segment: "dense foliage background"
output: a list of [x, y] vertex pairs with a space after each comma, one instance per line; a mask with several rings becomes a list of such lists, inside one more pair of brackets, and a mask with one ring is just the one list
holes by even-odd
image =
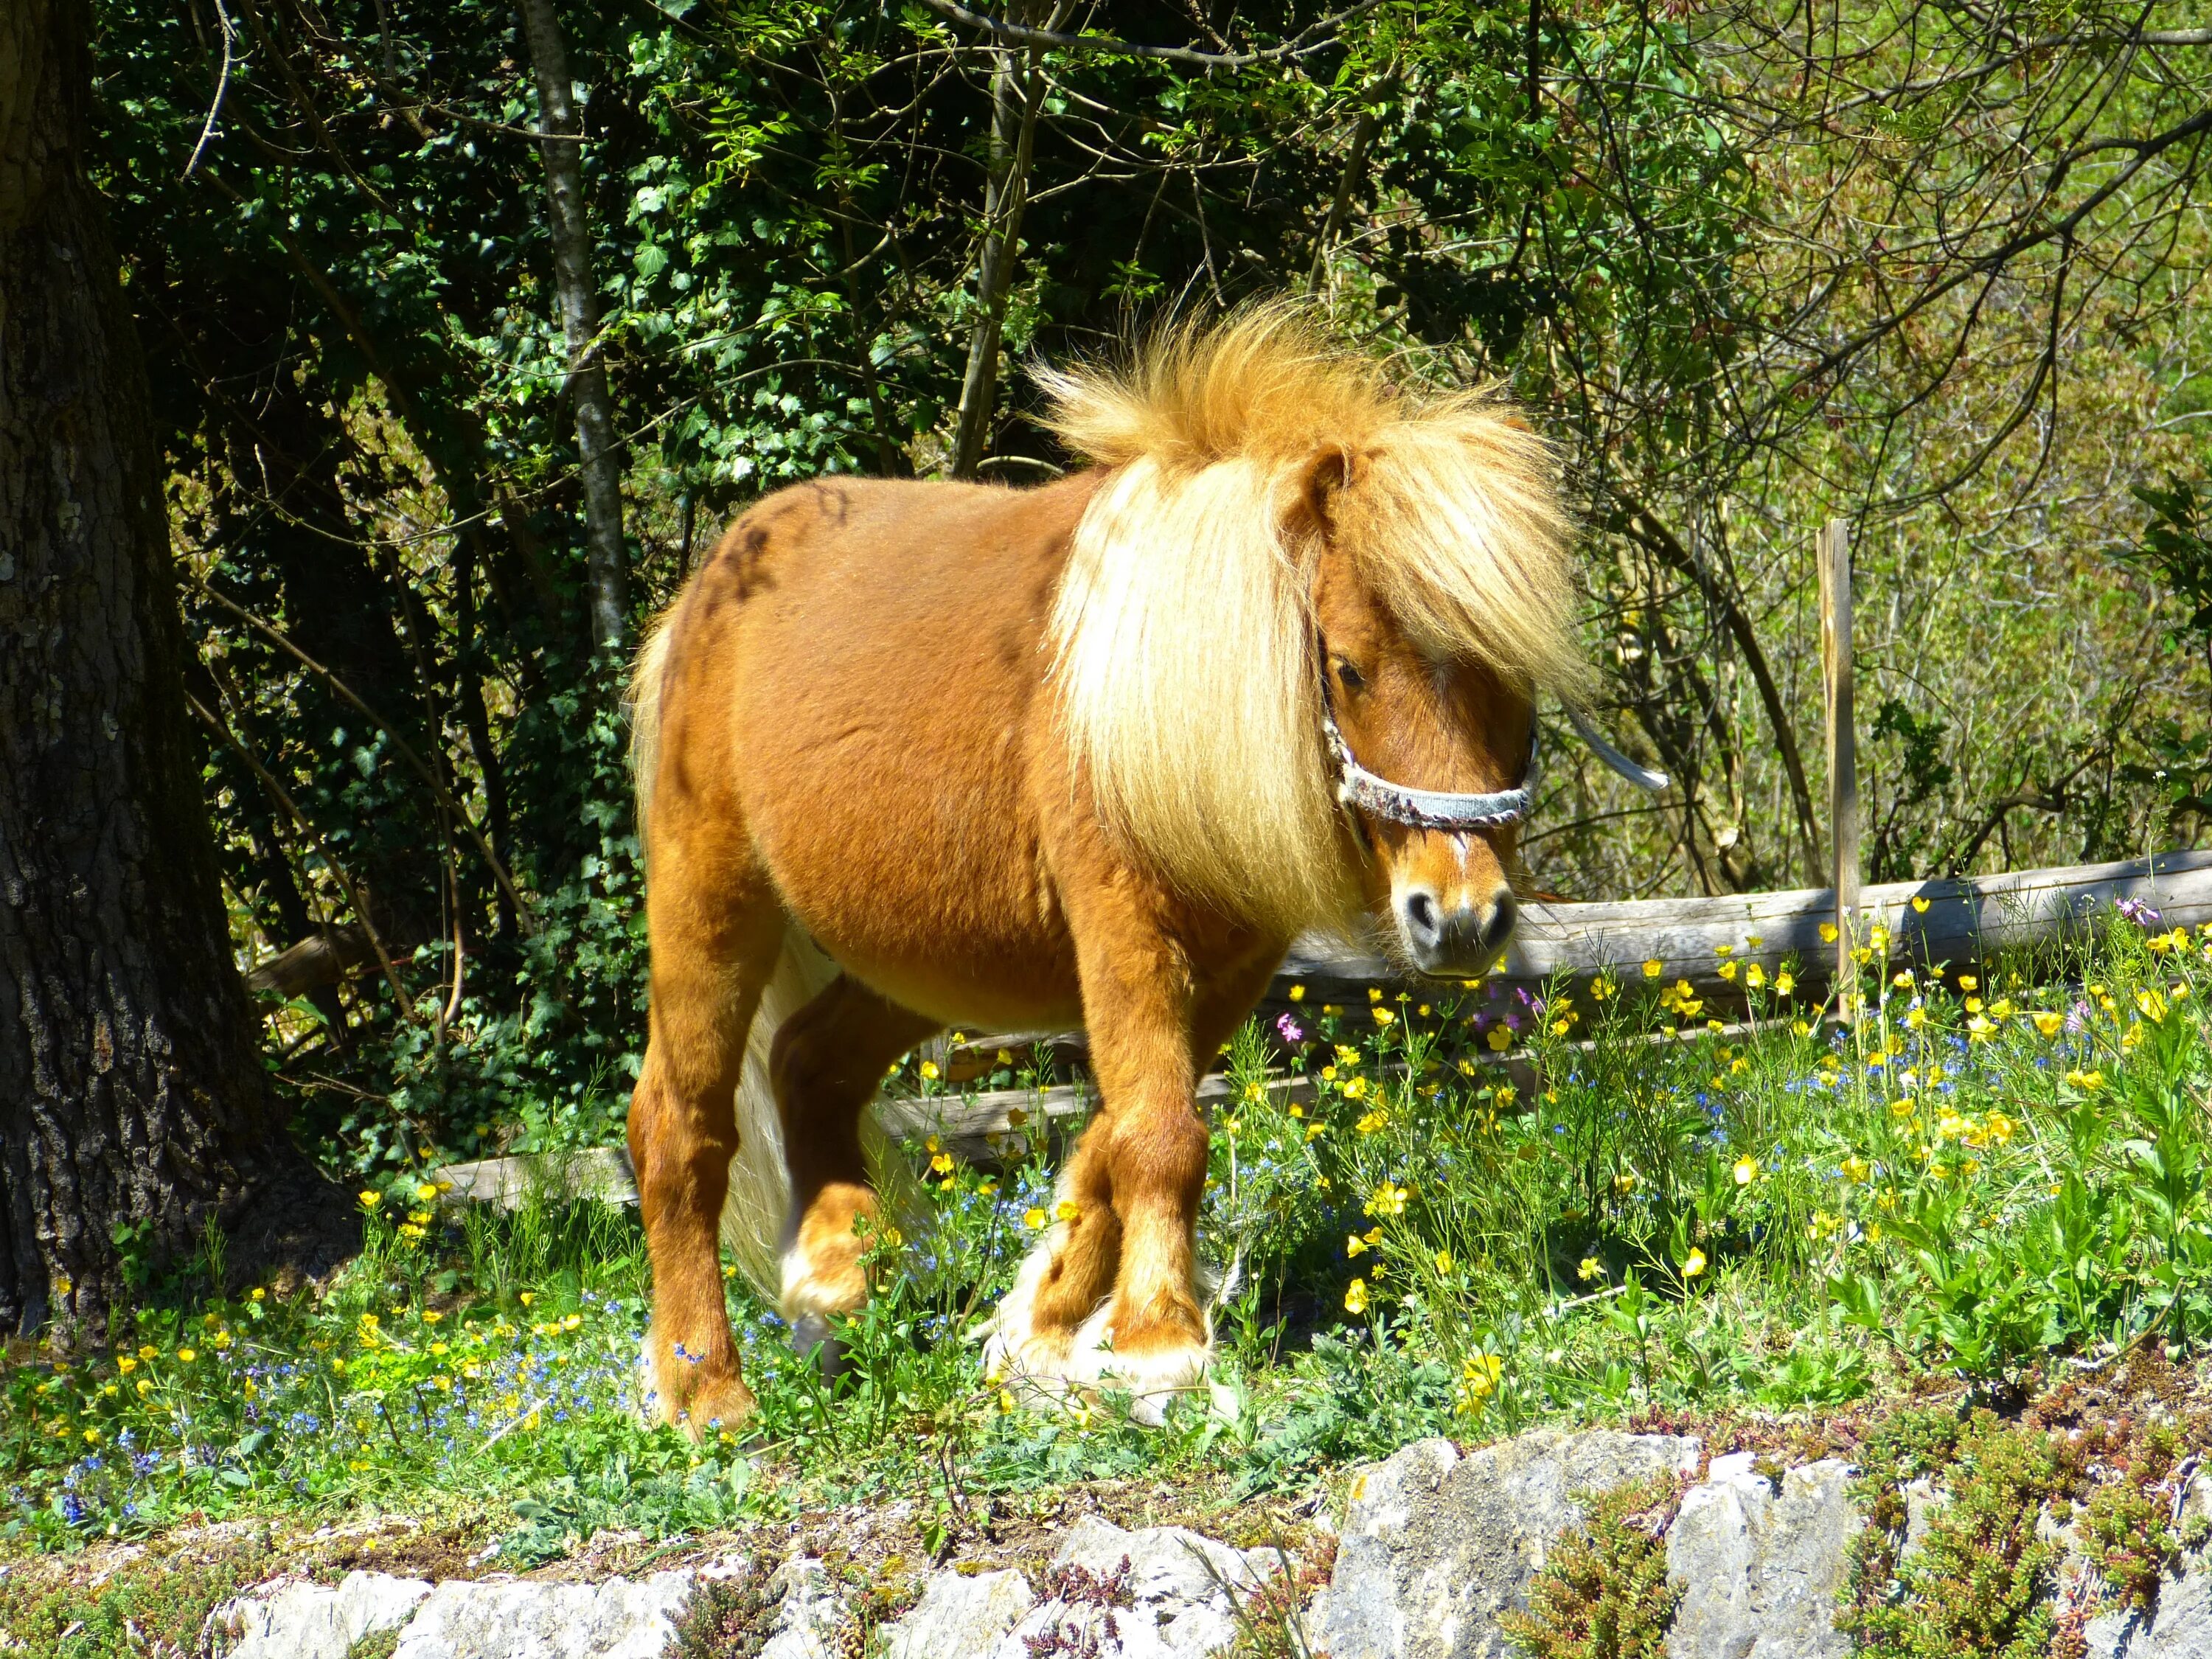
[[[2181, 4], [1680, 3], [1014, 6], [1015, 17], [1085, 38], [1031, 47], [935, 4], [624, 0], [562, 9], [625, 487], [633, 629], [667, 599], [726, 518], [769, 488], [828, 470], [926, 476], [948, 468], [978, 328], [1005, 357], [982, 425], [981, 475], [1024, 483], [1057, 465], [1018, 363], [1109, 348], [1159, 316], [1300, 289], [1408, 376], [1507, 380], [1560, 442], [1587, 530], [1589, 637], [1612, 672], [1615, 726], [1683, 785], [1652, 806], [1553, 744], [1532, 862], [1547, 886], [1595, 897], [1796, 884], [1818, 871], [1820, 760], [1812, 532], [1831, 513], [1855, 523], [1871, 875], [2101, 858], [2191, 841], [2211, 807], [2199, 496], [2207, 396], [2201, 172], [2212, 124], [2212, 38]], [[472, 0], [103, 0], [99, 44], [106, 177], [154, 388], [229, 902], [247, 961], [319, 939], [320, 970], [267, 975], [270, 1063], [331, 1161], [365, 1170], [495, 1145], [580, 1145], [616, 1133], [642, 1039], [641, 917], [615, 655], [591, 647], [580, 499], [529, 57], [514, 10]], [[1016, 170], [1024, 204], [1001, 293], [979, 279]], [[1034, 91], [1032, 131], [1017, 155], [1002, 142]]]

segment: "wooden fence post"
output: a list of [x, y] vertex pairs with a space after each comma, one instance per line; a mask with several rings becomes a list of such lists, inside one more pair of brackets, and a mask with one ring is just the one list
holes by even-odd
[[1859, 835], [1852, 655], [1852, 605], [1849, 529], [1845, 520], [1830, 519], [1819, 535], [1818, 552], [1829, 798], [1835, 903], [1837, 1012], [1845, 1021], [1856, 1018], [1857, 978], [1854, 957], [1859, 895]]

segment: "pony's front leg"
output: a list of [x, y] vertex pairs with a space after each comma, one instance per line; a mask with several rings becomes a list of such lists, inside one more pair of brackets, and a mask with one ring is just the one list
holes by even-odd
[[1086, 1025], [1103, 1105], [1061, 1176], [1055, 1222], [1028, 1262], [999, 1317], [994, 1358], [1008, 1369], [1035, 1377], [1088, 1382], [1109, 1376], [1132, 1387], [1146, 1414], [1155, 1415], [1165, 1395], [1198, 1385], [1210, 1357], [1211, 1336], [1197, 1282], [1194, 1230], [1207, 1167], [1208, 1132], [1194, 1105], [1196, 1076], [1264, 986], [1276, 953], [1256, 952], [1206, 975], [1196, 987], [1184, 951], [1153, 930], [1127, 925], [1105, 931], [1082, 951]]

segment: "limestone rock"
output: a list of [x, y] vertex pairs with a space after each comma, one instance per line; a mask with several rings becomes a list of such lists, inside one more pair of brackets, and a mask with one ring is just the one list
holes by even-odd
[[820, 1559], [799, 1556], [784, 1563], [771, 1575], [766, 1589], [779, 1601], [770, 1633], [761, 1649], [759, 1659], [834, 1659], [836, 1630], [843, 1615], [842, 1606], [833, 1591], [828, 1573]]
[[355, 1643], [404, 1625], [432, 1589], [427, 1582], [358, 1571], [349, 1573], [337, 1588], [301, 1581], [234, 1599], [213, 1614], [207, 1646], [230, 1659], [346, 1659]]
[[430, 1593], [401, 1635], [394, 1659], [660, 1659], [694, 1586], [695, 1574], [681, 1571], [658, 1573], [639, 1582], [614, 1579], [598, 1583], [553, 1583], [514, 1580], [488, 1582], [451, 1581]]
[[1743, 1453], [1713, 1459], [1707, 1480], [1687, 1490], [1668, 1536], [1668, 1583], [1684, 1592], [1668, 1641], [1668, 1659], [1850, 1659], [1850, 1641], [1834, 1629], [1833, 1620], [1848, 1578], [1850, 1544], [1865, 1522], [1848, 1497], [1849, 1466], [1834, 1459], [1786, 1471], [1778, 1495], [1769, 1480], [1753, 1471], [1753, 1454]]
[[1027, 1579], [1018, 1571], [1006, 1570], [969, 1576], [949, 1569], [932, 1574], [917, 1604], [907, 1615], [884, 1627], [883, 1659], [970, 1659], [995, 1647], [1035, 1605], [1036, 1598]]
[[2088, 1620], [2084, 1629], [2086, 1659], [2201, 1659], [2212, 1653], [2212, 1567], [2196, 1561], [2179, 1576], [2163, 1579], [2158, 1597], [2148, 1615], [2111, 1609]]
[[1312, 1647], [1338, 1659], [1505, 1659], [1499, 1614], [1526, 1607], [1527, 1587], [1557, 1534], [1582, 1517], [1577, 1496], [1648, 1478], [1694, 1471], [1701, 1449], [1696, 1438], [1594, 1431], [1577, 1433], [1535, 1431], [1462, 1456], [1447, 1440], [1420, 1442], [1355, 1474], [1331, 1583], [1316, 1599], [1309, 1626]]
[[1200, 1659], [1227, 1648], [1237, 1634], [1231, 1594], [1256, 1589], [1275, 1564], [1259, 1551], [1248, 1555], [1182, 1528], [1157, 1528], [1127, 1531], [1090, 1516], [1070, 1529], [1040, 1588], [1043, 1598], [993, 1649], [994, 1659]]

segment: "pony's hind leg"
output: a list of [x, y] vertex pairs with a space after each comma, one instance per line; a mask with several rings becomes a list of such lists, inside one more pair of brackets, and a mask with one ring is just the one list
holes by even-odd
[[877, 1212], [877, 1196], [866, 1170], [860, 1135], [860, 1117], [890, 1062], [937, 1029], [936, 1023], [876, 994], [844, 975], [778, 1029], [769, 1066], [792, 1187], [781, 1267], [781, 1305], [799, 1346], [811, 1349], [828, 1336], [827, 1316], [857, 1310], [867, 1301], [868, 1287], [862, 1264]]
[[654, 826], [653, 866], [647, 898], [653, 957], [649, 1043], [629, 1118], [628, 1134], [653, 1273], [653, 1322], [646, 1349], [658, 1413], [670, 1422], [687, 1419], [696, 1432], [712, 1421], [732, 1425], [751, 1414], [756, 1402], [740, 1372], [727, 1315], [717, 1237], [732, 1162], [739, 1146], [734, 1103], [750, 1027], [781, 948], [786, 923], [777, 898], [742, 846], [738, 825], [696, 823], [684, 834], [672, 815]]

